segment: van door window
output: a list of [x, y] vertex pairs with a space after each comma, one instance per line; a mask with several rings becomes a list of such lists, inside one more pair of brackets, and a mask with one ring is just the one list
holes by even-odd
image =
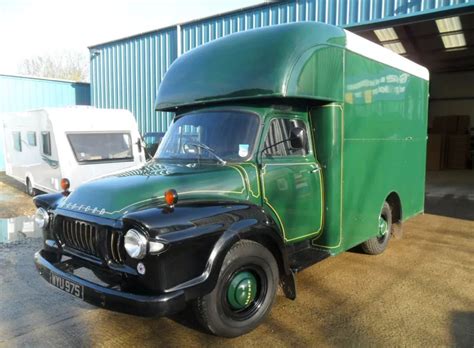
[[21, 132], [12, 132], [13, 140], [13, 145], [15, 150], [19, 152], [23, 151], [22, 150], [21, 137]]
[[[302, 149], [293, 149], [291, 146], [290, 141], [282, 141], [290, 138], [290, 132], [292, 128], [300, 127], [306, 130], [305, 124], [302, 120], [285, 118], [277, 118], [272, 120], [265, 141], [264, 148], [267, 148], [263, 154], [267, 157], [278, 157], [298, 155], [305, 156], [308, 152], [308, 145]], [[278, 145], [273, 146], [271, 145], [279, 143]]]
[[48, 156], [51, 156], [52, 153], [51, 148], [51, 143], [50, 132], [42, 132], [42, 153]]

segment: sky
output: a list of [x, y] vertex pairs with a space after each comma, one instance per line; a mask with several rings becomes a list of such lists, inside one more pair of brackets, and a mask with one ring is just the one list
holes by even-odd
[[25, 59], [39, 56], [60, 54], [69, 51], [75, 51], [88, 54], [88, 46], [191, 20], [261, 3], [264, 0], [110, 0], [0, 0], [0, 73], [9, 74], [18, 74], [18, 68]]

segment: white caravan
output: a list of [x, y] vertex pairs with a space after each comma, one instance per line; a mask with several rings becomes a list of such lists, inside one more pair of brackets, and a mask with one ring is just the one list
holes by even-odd
[[49, 108], [19, 113], [2, 114], [4, 133], [6, 174], [25, 184], [30, 195], [34, 195], [37, 189], [48, 193], [61, 191], [60, 182], [63, 177], [69, 179], [72, 190], [81, 184], [90, 180], [134, 166], [139, 166], [145, 162], [145, 155], [135, 118], [128, 110], [100, 109], [84, 106], [59, 108]]

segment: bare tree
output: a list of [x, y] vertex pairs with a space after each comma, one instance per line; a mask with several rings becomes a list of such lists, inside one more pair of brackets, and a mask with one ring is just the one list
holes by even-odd
[[87, 55], [77, 52], [69, 51], [61, 54], [40, 56], [25, 59], [19, 67], [19, 73], [25, 75], [49, 78], [54, 78], [71, 80], [76, 81], [87, 81], [89, 77], [89, 61]]

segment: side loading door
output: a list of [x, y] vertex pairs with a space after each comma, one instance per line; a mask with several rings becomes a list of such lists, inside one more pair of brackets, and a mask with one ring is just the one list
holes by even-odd
[[[307, 121], [303, 117], [291, 116], [275, 116], [270, 122], [265, 137], [262, 156], [262, 168], [261, 177], [263, 192], [263, 203], [267, 211], [270, 211], [280, 225], [286, 242], [294, 242], [316, 236], [321, 233], [323, 222], [323, 180], [320, 166], [313, 152], [313, 140], [308, 132], [309, 128]], [[292, 149], [290, 141], [283, 141], [290, 138], [291, 128], [300, 127], [304, 129], [308, 139], [305, 148], [299, 149]]]

